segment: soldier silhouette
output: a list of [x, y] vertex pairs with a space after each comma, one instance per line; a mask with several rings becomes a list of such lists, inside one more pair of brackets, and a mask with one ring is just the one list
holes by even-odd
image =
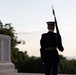
[[[56, 22], [53, 21], [47, 22], [47, 28], [48, 28], [48, 32], [47, 33], [43, 33], [40, 40], [40, 46], [42, 47], [40, 48], [41, 59], [42, 59], [42, 61], [44, 63], [44, 67], [45, 67], [45, 75], [49, 75], [52, 74], [52, 75], [57, 75], [58, 72], [58, 64], [60, 59], [59, 58], [58, 50], [62, 52], [64, 49], [62, 45], [62, 40], [61, 40], [61, 37], [60, 34], [57, 33], [54, 33], [54, 30], [56, 25]], [[59, 49], [57, 50], [57, 49]]]

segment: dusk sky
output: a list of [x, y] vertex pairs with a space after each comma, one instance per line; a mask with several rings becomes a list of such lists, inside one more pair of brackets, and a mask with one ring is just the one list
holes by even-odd
[[58, 52], [64, 56], [76, 56], [76, 0], [0, 0], [0, 20], [4, 23], [2, 24], [8, 23], [12, 23], [12, 25], [16, 31], [17, 35], [20, 38], [18, 39], [22, 39], [25, 40], [26, 44], [24, 45], [19, 45], [18, 47], [21, 51], [25, 51], [26, 50], [31, 57], [31, 55], [36, 56], [40, 56], [40, 42], [41, 34], [47, 32], [48, 32], [47, 27], [47, 26], [46, 22], [49, 21], [54, 21], [54, 18], [53, 17], [51, 5], [53, 5], [53, 6], [55, 10], [56, 15], [61, 36], [62, 36], [62, 40], [64, 48], [64, 52]]

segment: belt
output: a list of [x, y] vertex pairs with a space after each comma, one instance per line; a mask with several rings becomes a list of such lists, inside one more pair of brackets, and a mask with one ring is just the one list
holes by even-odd
[[54, 47], [45, 47], [45, 50], [56, 50], [56, 48]]

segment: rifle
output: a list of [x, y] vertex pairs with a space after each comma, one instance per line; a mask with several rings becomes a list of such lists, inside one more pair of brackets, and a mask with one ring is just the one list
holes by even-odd
[[60, 34], [59, 31], [59, 30], [56, 17], [55, 12], [53, 8], [53, 7], [52, 5], [52, 10], [54, 17], [55, 22], [56, 26], [56, 30], [58, 34]]

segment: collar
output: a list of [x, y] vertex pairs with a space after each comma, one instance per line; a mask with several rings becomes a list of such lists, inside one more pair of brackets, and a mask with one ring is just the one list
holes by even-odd
[[51, 30], [49, 30], [49, 32], [54, 32]]

